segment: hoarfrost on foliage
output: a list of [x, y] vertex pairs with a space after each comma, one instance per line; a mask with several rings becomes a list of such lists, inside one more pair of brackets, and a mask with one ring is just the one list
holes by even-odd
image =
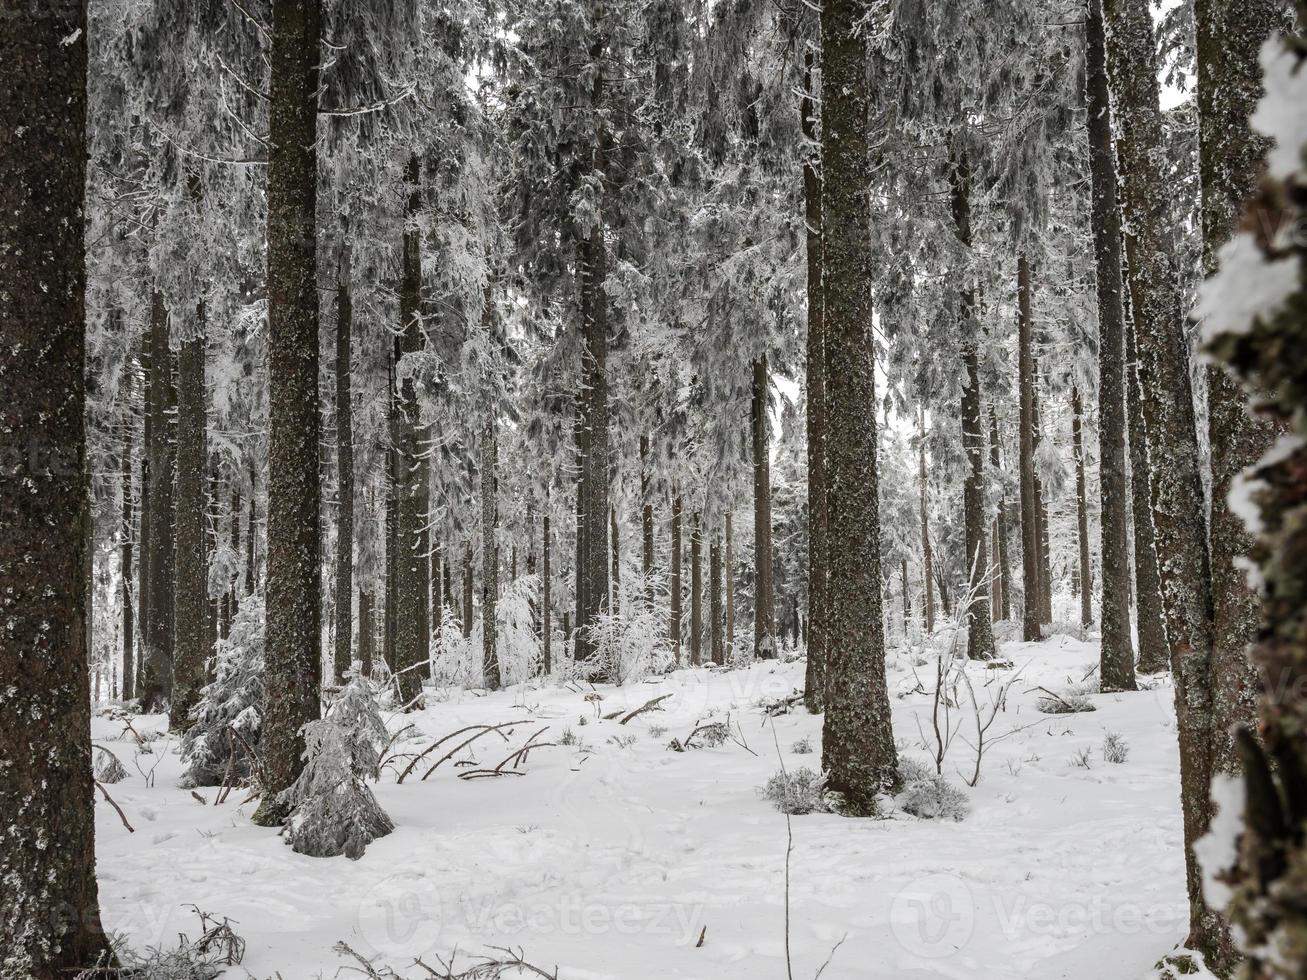
[[1282, 307], [1285, 301], [1298, 287], [1298, 264], [1288, 259], [1268, 263], [1251, 234], [1241, 232], [1220, 249], [1220, 274], [1205, 281], [1200, 288], [1195, 315], [1202, 323], [1203, 341], [1208, 342], [1225, 333], [1243, 333], [1250, 329], [1255, 319], [1269, 317]]
[[1265, 94], [1251, 118], [1252, 127], [1275, 141], [1267, 156], [1269, 173], [1274, 177], [1284, 179], [1300, 171], [1303, 165], [1302, 148], [1307, 142], [1307, 114], [1302, 110], [1307, 103], [1307, 71], [1300, 69], [1298, 56], [1287, 48], [1277, 34], [1266, 41], [1261, 52]]

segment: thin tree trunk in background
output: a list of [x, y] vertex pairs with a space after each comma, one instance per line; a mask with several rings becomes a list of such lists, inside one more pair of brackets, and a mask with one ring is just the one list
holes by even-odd
[[193, 334], [184, 341], [180, 349], [178, 384], [176, 496], [175, 517], [175, 584], [174, 593], [176, 634], [173, 662], [173, 688], [169, 711], [169, 727], [177, 732], [188, 726], [191, 707], [197, 702], [203, 682], [206, 656], [207, 592], [207, 563], [205, 559], [206, 512], [204, 487], [206, 451], [205, 359], [206, 343], [204, 303], [199, 303]]
[[924, 414], [918, 409], [919, 482], [921, 537], [924, 589], [924, 621], [927, 634], [933, 633], [935, 622], [935, 598], [933, 556], [930, 539], [929, 520], [928, 479], [926, 456], [926, 436], [924, 424]]
[[725, 650], [723, 632], [723, 616], [722, 561], [720, 535], [714, 532], [711, 540], [709, 561], [710, 599], [711, 658], [713, 663], [720, 666], [725, 664]]
[[671, 524], [670, 614], [669, 635], [672, 647], [674, 664], [681, 664], [682, 600], [682, 532], [683, 498], [678, 494], [673, 500]]
[[649, 457], [649, 439], [647, 435], [642, 435], [640, 445], [641, 467], [642, 531], [642, 573], [644, 580], [646, 605], [650, 611], [654, 606], [653, 573], [655, 546], [654, 518]]
[[905, 637], [910, 633], [911, 611], [907, 561], [905, 557], [901, 562], [901, 594]]
[[[147, 329], [142, 339], [142, 396], [141, 400], [142, 434], [140, 455], [141, 469], [138, 508], [139, 543], [136, 559], [138, 653], [132, 674], [132, 695], [123, 694], [125, 700], [138, 695], [143, 684], [144, 665], [150, 654], [150, 632], [153, 614], [150, 607], [153, 593], [153, 517], [151, 455], [154, 438], [153, 405], [155, 380], [153, 368], [152, 329]], [[128, 682], [124, 676], [124, 692]]]
[[[992, 659], [996, 653], [990, 611], [991, 570], [986, 540], [988, 536], [985, 509], [985, 433], [982, 420], [978, 346], [980, 325], [976, 320], [974, 289], [967, 278], [959, 292], [959, 317], [964, 373], [960, 414], [963, 444], [968, 466], [964, 484], [964, 516], [965, 558], [968, 580], [967, 611], [967, 652], [970, 659]], [[971, 252], [971, 167], [964, 155], [954, 161], [950, 170], [951, 206], [955, 232], [962, 247]]]
[[350, 255], [346, 244], [342, 249], [338, 268], [335, 367], [335, 396], [338, 502], [336, 555], [335, 560], [336, 631], [333, 664], [336, 684], [343, 683], [352, 662], [353, 615], [354, 505], [354, 450], [352, 404], [352, 308]]
[[472, 542], [468, 540], [465, 547], [464, 557], [463, 578], [462, 629], [464, 638], [471, 638], [473, 623], [473, 555]]
[[257, 533], [257, 470], [254, 454], [250, 452], [249, 461], [250, 493], [248, 519], [246, 535], [246, 566], [245, 595], [252, 594], [258, 591], [256, 555]]
[[1100, 683], [1103, 691], [1136, 690], [1129, 601], [1128, 504], [1126, 481], [1126, 423], [1125, 320], [1120, 218], [1101, 0], [1087, 0], [1086, 33], [1086, 95], [1089, 156], [1092, 191], [1091, 223], [1094, 245], [1097, 301], [1099, 313], [1099, 441], [1102, 569]]
[[1093, 585], [1088, 522], [1087, 495], [1082, 430], [1083, 407], [1078, 387], [1073, 385], [1071, 390], [1073, 455], [1075, 460], [1079, 557], [1079, 584], [1081, 625], [1087, 629], [1093, 623], [1092, 602]]
[[754, 507], [755, 553], [754, 656], [771, 660], [777, 656], [777, 643], [775, 627], [770, 488], [768, 397], [769, 384], [767, 362], [764, 355], [753, 362], [751, 394], [751, 425]]
[[734, 663], [735, 601], [733, 548], [733, 519], [729, 508], [725, 515], [725, 551], [724, 556], [725, 566], [724, 570], [725, 580], [725, 656], [728, 663]]
[[396, 362], [398, 358], [399, 342], [396, 337], [388, 360], [386, 468], [385, 531], [386, 536], [383, 623], [383, 657], [388, 668], [394, 671], [396, 663], [396, 615], [399, 543], [398, 502], [400, 482], [400, 465], [396, 442], [400, 425], [398, 395], [396, 381]]
[[702, 662], [703, 617], [702, 612], [702, 531], [701, 516], [696, 510], [691, 519], [691, 654], [690, 661], [692, 666], [700, 666]]
[[272, 17], [267, 242], [268, 292], [269, 466], [267, 543], [266, 706], [262, 729], [264, 793], [253, 820], [265, 826], [280, 824], [288, 813], [278, 796], [302, 772], [304, 745], [301, 728], [320, 715], [321, 646], [318, 343], [319, 303], [316, 278], [317, 102], [320, 56], [320, 0], [273, 0]]
[[[120, 590], [122, 622], [122, 674], [121, 697], [125, 702], [135, 697], [134, 624], [131, 583], [133, 579], [133, 467], [132, 456], [134, 423], [130, 414], [124, 420], [124, 429], [120, 485], [121, 497]], [[130, 403], [131, 388], [129, 380], [128, 399]]]
[[72, 976], [110, 952], [101, 923], [95, 867], [89, 678], [85, 660], [91, 621], [84, 591], [90, 506], [88, 496], [84, 218], [87, 133], [87, 20], [85, 3], [7, 5], [0, 40], [0, 79], [9, 127], [0, 147], [0, 241], [0, 374], [4, 388], [0, 422], [7, 448], [44, 449], [48, 462], [0, 480], [0, 565], [5, 574], [0, 603], [5, 640], [0, 646], [0, 810], [5, 828], [0, 838], [0, 874], [5, 899], [0, 918], [0, 973], [7, 977], [47, 980]]
[[820, 158], [816, 129], [817, 117], [813, 46], [805, 51], [804, 88], [800, 102], [801, 132], [809, 149], [803, 158], [803, 179], [806, 228], [806, 294], [807, 337], [806, 346], [808, 546], [808, 626], [805, 677], [805, 705], [811, 713], [821, 712], [824, 702], [824, 667], [829, 636], [827, 516], [827, 495], [825, 471], [825, 376], [822, 280], [822, 228]]
[[543, 671], [546, 677], [552, 673], [552, 635], [551, 560], [552, 544], [550, 524], [549, 493], [547, 488], [545, 510], [543, 515], [542, 546], [542, 559], [541, 606]]
[[1031, 285], [1029, 263], [1023, 250], [1018, 256], [1018, 284], [1019, 326], [1018, 355], [1020, 411], [1019, 434], [1019, 458], [1023, 568], [1023, 640], [1029, 642], [1041, 639], [1040, 563], [1039, 524], [1034, 461], [1034, 369], [1032, 345]]
[[358, 599], [359, 605], [359, 650], [360, 674], [364, 677], [370, 677], [372, 673], [375, 650], [374, 600], [373, 593], [360, 590]]
[[[1008, 549], [1008, 513], [1006, 495], [1000, 494], [996, 511], [994, 558], [998, 566], [998, 588], [995, 592], [997, 598], [998, 618], [1002, 620], [1010, 620], [1012, 612], [1012, 578], [1011, 565]], [[991, 404], [989, 415], [990, 419], [990, 463], [997, 475], [1001, 470], [1001, 458], [1000, 437], [996, 414]]]
[[431, 632], [433, 641], [437, 646], [435, 653], [439, 653], [438, 644], [443, 630], [445, 598], [442, 580], [442, 568], [444, 564], [442, 545], [438, 542], [433, 545], [429, 559], [431, 607]]
[[870, 11], [862, 0], [826, 0], [821, 15], [823, 87], [821, 100], [823, 179], [823, 332], [825, 339], [825, 430], [828, 525], [830, 530], [829, 599], [831, 612], [824, 686], [823, 767], [829, 774], [828, 787], [842, 794], [851, 813], [874, 812], [876, 795], [897, 781], [897, 764], [885, 675], [877, 463], [875, 404], [870, 260], [873, 250], [870, 223], [867, 58], [872, 25], [863, 23]]
[[[1235, 231], [1245, 203], [1256, 193], [1269, 141], [1254, 132], [1248, 122], [1262, 92], [1259, 51], [1272, 32], [1292, 27], [1289, 2], [1282, 0], [1196, 0], [1200, 178], [1201, 182], [1204, 268], [1209, 275], [1218, 270], [1218, 252]], [[1261, 458], [1277, 436], [1277, 424], [1250, 412], [1238, 383], [1218, 364], [1207, 368], [1209, 442], [1211, 453], [1211, 509], [1209, 517], [1213, 606], [1212, 725], [1214, 772], [1235, 773], [1241, 768], [1231, 732], [1254, 721], [1257, 675], [1247, 655], [1249, 645], [1256, 640], [1260, 602], [1236, 561], [1252, 553], [1253, 540], [1228, 503], [1234, 479]], [[1272, 227], [1269, 216], [1262, 212], [1263, 227]]]
[[497, 537], [498, 527], [497, 484], [497, 445], [496, 422], [493, 408], [486, 408], [483, 413], [481, 429], [481, 466], [482, 584], [482, 675], [485, 686], [491, 690], [497, 690], [503, 684], [497, 653], [496, 618], [498, 587], [498, 560]]
[[620, 611], [620, 539], [615, 507], [610, 507], [611, 573], [611, 595], [610, 608], [613, 616], [617, 616]]
[[[1036, 468], [1034, 480], [1034, 491], [1037, 537], [1038, 571], [1038, 593], [1040, 608], [1040, 621], [1043, 626], [1052, 623], [1052, 596], [1053, 588], [1051, 567], [1049, 513], [1048, 502], [1045, 497], [1043, 485]], [[1038, 360], [1033, 361], [1034, 370], [1033, 399], [1033, 455], [1037, 462], [1043, 437]]]
[[1164, 137], [1151, 13], [1147, 0], [1104, 0], [1109, 85], [1116, 111], [1116, 148], [1120, 167], [1123, 221], [1133, 246], [1130, 256], [1130, 285], [1137, 335], [1143, 410], [1152, 470], [1153, 515], [1157, 550], [1167, 558], [1159, 564], [1176, 702], [1190, 928], [1187, 944], [1220, 963], [1228, 945], [1227, 926], [1220, 915], [1205, 904], [1194, 845], [1207, 828], [1210, 816], [1209, 786], [1212, 774], [1212, 583], [1206, 539], [1206, 518], [1189, 369], [1190, 358], [1173, 255], [1174, 234], [1168, 178], [1163, 171]]
[[149, 593], [148, 618], [143, 625], [145, 650], [141, 666], [140, 698], [142, 710], [148, 713], [161, 711], [172, 693], [173, 543], [174, 516], [173, 485], [174, 477], [170, 414], [173, 388], [168, 315], [161, 292], [155, 290], [152, 299], [150, 329], [150, 445], [148, 449], [150, 476], [150, 551], [148, 561]]

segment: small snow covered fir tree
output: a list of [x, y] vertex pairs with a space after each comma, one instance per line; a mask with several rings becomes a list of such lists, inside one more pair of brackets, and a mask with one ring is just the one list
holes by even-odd
[[303, 771], [294, 783], [280, 795], [280, 802], [291, 809], [284, 836], [296, 852], [320, 858], [344, 854], [355, 861], [361, 857], [368, 843], [391, 832], [395, 826], [376, 801], [365, 780], [378, 778], [381, 746], [389, 737], [368, 681], [355, 674], [324, 718], [304, 725], [305, 754]]
[[202, 689], [199, 700], [190, 710], [191, 726], [183, 736], [182, 753], [186, 768], [181, 781], [183, 788], [220, 785], [227, 777], [230, 764], [233, 779], [247, 781], [253, 772], [249, 753], [259, 751], [265, 695], [264, 678], [264, 608], [260, 595], [249, 595], [242, 603], [227, 637], [215, 644], [214, 680]]

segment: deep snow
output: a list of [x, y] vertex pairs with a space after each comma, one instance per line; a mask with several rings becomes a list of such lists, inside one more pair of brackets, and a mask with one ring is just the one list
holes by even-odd
[[[419, 734], [396, 744], [396, 752], [413, 752], [464, 725], [523, 720], [506, 742], [489, 735], [456, 756], [492, 766], [545, 725], [542, 741], [556, 741], [568, 728], [582, 744], [537, 749], [517, 776], [463, 781], [451, 759], [422, 782], [423, 765], [400, 786], [390, 766], [375, 793], [398, 829], [372, 844], [359, 862], [299, 856], [273, 832], [250, 824], [254, 804], [214, 806], [215, 789], [200, 790], [207, 806], [176, 785], [181, 765], [174, 736], [140, 757], [122, 723], [95, 717], [93, 737], [124, 760], [130, 778], [109, 788], [137, 832], [129, 835], [110, 806], [97, 802], [98, 868], [105, 924], [139, 947], [172, 944], [179, 932], [196, 934], [190, 904], [231, 918], [248, 945], [245, 961], [227, 977], [331, 978], [346, 962], [331, 948], [338, 940], [399, 970], [421, 955], [475, 954], [492, 945], [511, 946], [566, 980], [785, 977], [785, 819], [757, 791], [778, 770], [777, 745], [788, 769], [820, 766], [820, 719], [801, 710], [765, 721], [759, 700], [786, 696], [802, 683], [804, 664], [798, 661], [727, 671], [684, 669], [650, 683], [601, 688], [602, 702], [587, 701], [580, 690], [534, 683], [498, 693], [434, 690], [427, 710], [401, 719], [388, 714], [392, 730], [412, 722]], [[1184, 937], [1186, 920], [1172, 688], [1164, 680], [1138, 694], [1090, 694], [1095, 713], [1040, 715], [1036, 684], [1059, 692], [1085, 678], [1097, 663], [1097, 643], [1057, 636], [1037, 644], [1005, 643], [1001, 652], [1022, 671], [990, 736], [1019, 731], [990, 748], [974, 790], [958, 774], [971, 772], [974, 722], [966, 709], [943, 772], [970, 797], [973, 813], [962, 823], [921, 820], [899, 812], [875, 821], [820, 814], [792, 818], [790, 938], [794, 977], [810, 980], [840, 941], [823, 978], [1141, 978]], [[901, 652], [890, 655], [889, 680], [900, 753], [928, 761], [917, 726], [928, 735], [934, 668]], [[666, 747], [704, 721], [728, 716], [746, 742], [676, 753]], [[669, 693], [662, 709], [625, 724], [596, 717]], [[1130, 756], [1119, 766], [1103, 761], [1105, 733], [1124, 735]], [[970, 666], [982, 706], [1005, 672]], [[137, 730], [162, 730], [164, 717], [136, 720]], [[791, 751], [806, 736], [814, 754]]]

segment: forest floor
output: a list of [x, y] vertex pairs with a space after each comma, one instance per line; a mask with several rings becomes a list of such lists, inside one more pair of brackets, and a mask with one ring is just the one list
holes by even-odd
[[[820, 719], [798, 708], [771, 719], [760, 706], [802, 686], [804, 663], [761, 663], [739, 670], [686, 669], [626, 688], [599, 687], [600, 702], [576, 688], [531, 685], [500, 692], [434, 691], [426, 711], [389, 719], [393, 729], [416, 725], [393, 750], [411, 754], [465, 725], [522, 721], [505, 740], [491, 733], [419, 778], [457, 739], [436, 750], [400, 785], [389, 765], [374, 792], [397, 827], [356, 861], [298, 856], [273, 832], [249, 823], [253, 805], [213, 805], [216, 790], [178, 790], [178, 739], [163, 736], [143, 755], [121, 722], [95, 717], [93, 737], [124, 759], [130, 777], [108, 788], [137, 832], [128, 834], [111, 806], [97, 803], [98, 868], [105, 924], [137, 947], [174, 945], [178, 934], [197, 935], [192, 905], [230, 918], [248, 945], [244, 962], [225, 977], [351, 977], [337, 941], [410, 977], [414, 958], [457, 955], [465, 968], [490, 946], [509, 946], [566, 980], [689, 978], [720, 980], [786, 976], [786, 819], [759, 791], [779, 769], [820, 768]], [[973, 812], [962, 822], [911, 817], [887, 800], [887, 819], [850, 819], [824, 813], [792, 817], [788, 932], [793, 978], [847, 978], [1086, 979], [1144, 977], [1184, 936], [1186, 919], [1172, 689], [1165, 678], [1134, 694], [1088, 694], [1095, 712], [1048, 716], [1035, 708], [1042, 687], [1061, 694], [1094, 674], [1098, 644], [1056, 635], [1037, 644], [1004, 643], [1011, 670], [969, 668], [983, 717], [1001, 685], [1020, 671], [991, 727], [979, 782], [972, 789], [976, 718], [963, 685], [943, 774], [968, 796]], [[934, 661], [900, 650], [888, 658], [893, 721], [901, 755], [929, 762]], [[533, 750], [517, 775], [463, 780], [475, 765], [492, 767], [547, 725], [541, 742], [576, 741]], [[670, 751], [700, 723], [728, 720], [734, 737], [715, 747]], [[598, 716], [631, 710], [664, 693], [672, 696], [624, 725]], [[1104, 761], [1106, 734], [1120, 734], [1130, 750], [1124, 764]], [[151, 715], [133, 722], [138, 731], [162, 731], [166, 719]]]

